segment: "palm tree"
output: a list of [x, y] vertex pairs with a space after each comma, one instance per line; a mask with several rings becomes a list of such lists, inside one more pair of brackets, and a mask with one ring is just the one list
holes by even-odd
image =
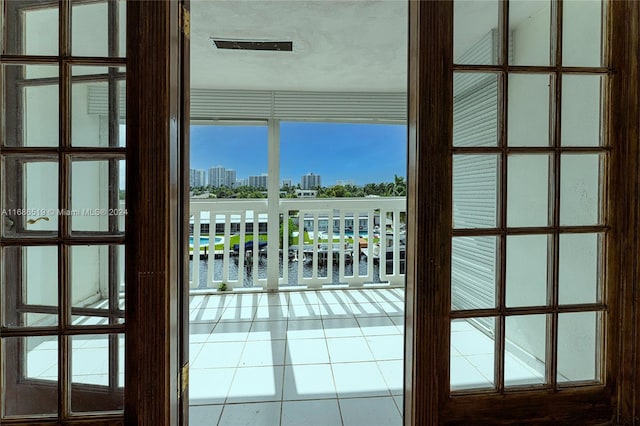
[[404, 177], [400, 176], [394, 174], [394, 182], [391, 184], [390, 193], [391, 196], [406, 196], [406, 182], [404, 181]]

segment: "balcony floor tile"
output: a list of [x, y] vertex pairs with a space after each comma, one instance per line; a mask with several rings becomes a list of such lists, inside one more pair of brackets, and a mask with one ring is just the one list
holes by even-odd
[[295, 401], [283, 401], [282, 406], [282, 411], [281, 426], [318, 426], [341, 425], [342, 423], [338, 401], [335, 399], [325, 399], [323, 400]]

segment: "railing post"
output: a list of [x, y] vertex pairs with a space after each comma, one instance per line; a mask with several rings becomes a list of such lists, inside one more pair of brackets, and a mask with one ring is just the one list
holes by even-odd
[[279, 285], [279, 233], [280, 219], [279, 178], [280, 160], [279, 153], [280, 149], [279, 144], [280, 139], [279, 134], [279, 120], [269, 119], [268, 148], [268, 228], [267, 234], [268, 236], [267, 255], [267, 282], [266, 286], [267, 290], [276, 290]]
[[235, 287], [243, 287], [245, 278], [245, 252], [246, 230], [246, 225], [247, 211], [242, 211], [240, 217], [240, 226], [238, 248], [238, 269], [237, 282]]
[[[207, 264], [207, 279], [206, 286], [208, 289], [212, 285], [214, 278], [214, 264], [215, 260], [214, 258], [215, 250], [211, 250], [210, 244], [208, 252], [205, 251], [205, 256]], [[209, 235], [210, 239], [209, 241], [211, 244], [211, 236], [213, 236], [215, 241], [217, 218], [216, 213], [213, 209], [209, 209]]]
[[195, 288], [199, 287], [199, 281], [200, 251], [200, 236], [201, 218], [201, 214], [199, 210], [193, 213], [194, 217], [193, 234], [192, 261], [192, 273], [191, 288]]

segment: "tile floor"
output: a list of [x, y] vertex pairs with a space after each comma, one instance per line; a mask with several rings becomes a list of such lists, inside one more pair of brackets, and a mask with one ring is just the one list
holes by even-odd
[[[333, 290], [268, 293], [229, 293], [191, 296], [190, 305], [190, 426], [241, 425], [276, 426], [328, 426], [351, 425], [390, 426], [402, 424], [403, 343], [404, 327], [404, 290], [399, 288], [368, 288], [355, 290]], [[457, 320], [452, 323], [451, 350], [451, 384], [454, 389], [493, 387], [494, 341], [470, 321]], [[73, 382], [108, 385], [108, 340], [105, 335], [74, 337], [71, 350]], [[47, 380], [57, 380], [57, 338], [34, 338], [27, 341], [27, 376]], [[507, 351], [505, 359], [505, 381], [509, 385], [543, 382], [544, 365], [533, 363], [527, 353]], [[119, 385], [124, 383], [124, 342], [121, 334], [118, 338], [119, 366]]]
[[287, 426], [381, 425], [390, 426], [402, 424], [402, 405], [404, 293], [403, 289], [381, 289], [235, 294], [193, 296], [191, 301], [190, 364], [190, 426], [236, 425]]
[[[190, 310], [190, 426], [236, 425], [283, 426], [327, 426], [350, 425], [389, 426], [402, 424], [404, 289], [377, 288], [372, 289], [293, 292], [209, 295], [192, 296]], [[453, 321], [452, 326], [451, 367], [451, 384], [454, 389], [493, 387], [494, 341], [468, 321]], [[506, 357], [509, 368], [504, 377], [509, 384], [530, 383], [542, 380], [544, 368], [540, 370], [527, 365], [508, 352]]]

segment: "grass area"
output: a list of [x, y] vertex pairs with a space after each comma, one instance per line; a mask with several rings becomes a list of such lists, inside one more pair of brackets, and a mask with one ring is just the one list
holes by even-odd
[[[230, 237], [229, 246], [232, 250], [235, 244], [240, 244], [240, 235], [234, 235]], [[224, 250], [224, 240], [222, 243], [216, 244], [214, 246], [214, 250]], [[267, 235], [259, 235], [258, 241], [267, 242]], [[247, 235], [244, 241], [246, 242], [253, 241], [253, 234]], [[209, 244], [201, 244], [199, 249], [203, 250], [205, 249], [209, 250]], [[224, 238], [224, 235], [217, 235], [216, 237]], [[193, 252], [193, 247], [190, 247], [188, 251]], [[201, 235], [201, 237], [210, 237], [207, 235]]]

